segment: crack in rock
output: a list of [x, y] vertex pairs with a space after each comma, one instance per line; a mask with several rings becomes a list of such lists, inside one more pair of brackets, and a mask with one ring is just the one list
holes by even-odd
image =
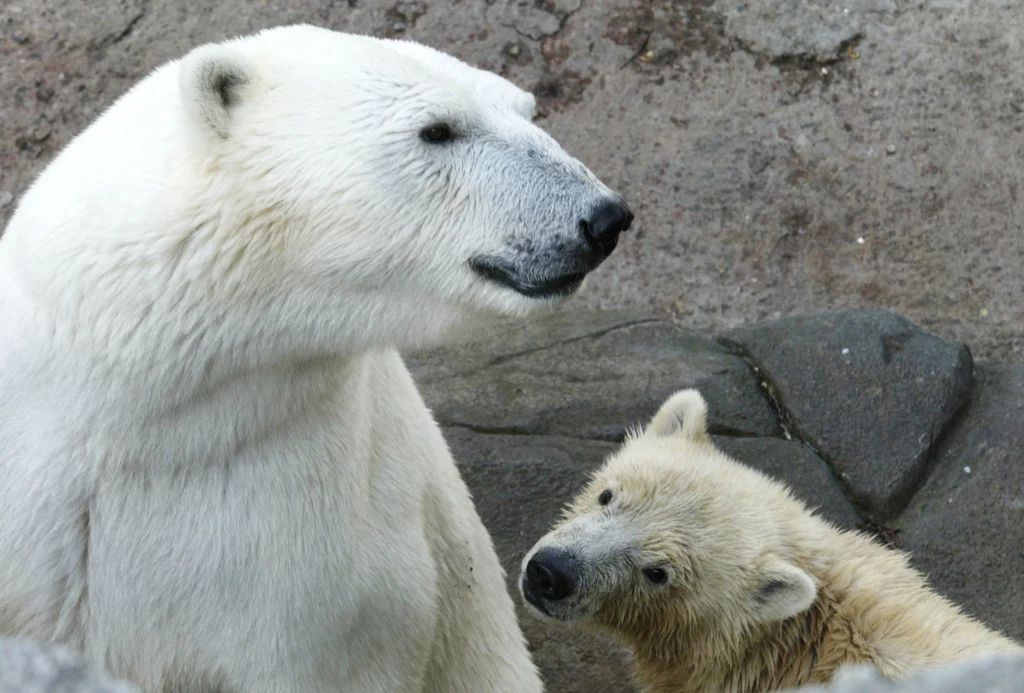
[[747, 364], [775, 414], [784, 438], [801, 444], [822, 460], [843, 494], [863, 521], [868, 515], [857, 501], [855, 492], [847, 478], [837, 470], [827, 455], [823, 454], [800, 428], [795, 418], [779, 397], [776, 386], [767, 372], [740, 342], [725, 338], [719, 338], [718, 342], [729, 349]]
[[127, 22], [119, 31], [108, 34], [88, 47], [90, 51], [101, 51], [123, 41], [131, 36], [143, 18], [147, 15], [150, 5], [151, 0], [144, 0], [140, 5], [135, 13], [131, 15]]

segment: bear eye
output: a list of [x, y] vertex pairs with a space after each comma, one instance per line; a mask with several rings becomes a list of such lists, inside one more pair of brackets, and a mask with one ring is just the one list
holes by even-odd
[[600, 493], [598, 499], [598, 503], [602, 506], [607, 506], [612, 499], [612, 492], [606, 489]]
[[423, 140], [432, 144], [442, 144], [450, 141], [455, 138], [455, 133], [449, 125], [443, 123], [439, 123], [427, 127], [420, 131], [420, 135]]
[[658, 568], [648, 568], [643, 569], [643, 573], [647, 580], [653, 584], [658, 585], [664, 584], [668, 578], [668, 574], [664, 569]]

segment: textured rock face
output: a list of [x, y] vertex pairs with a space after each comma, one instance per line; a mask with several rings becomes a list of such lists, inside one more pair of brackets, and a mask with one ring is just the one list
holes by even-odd
[[79, 657], [64, 649], [54, 648], [31, 642], [14, 640], [0, 640], [0, 693], [139, 693], [138, 689], [110, 678], [84, 665]]
[[912, 554], [914, 564], [930, 576], [946, 595], [963, 605], [968, 612], [1020, 641], [1024, 641], [1024, 368], [1009, 366], [982, 366], [977, 369], [972, 399], [963, 419], [943, 443], [932, 474], [899, 519], [906, 547]]
[[631, 691], [627, 654], [611, 641], [542, 620], [525, 607], [517, 591], [521, 559], [533, 543], [548, 530], [563, 506], [581, 487], [586, 478], [617, 447], [610, 443], [557, 436], [501, 435], [481, 434], [453, 427], [444, 431], [464, 477], [471, 490], [478, 510], [493, 537], [498, 554], [506, 571], [508, 587], [515, 600], [520, 621], [549, 690], [553, 693], [595, 691]]
[[714, 444], [724, 452], [760, 471], [787, 484], [797, 497], [825, 518], [845, 529], [856, 529], [861, 526], [862, 520], [823, 460], [804, 444], [777, 438], [745, 438], [713, 436]]
[[851, 491], [852, 498], [877, 519], [887, 520], [899, 512], [922, 479], [933, 456], [935, 444], [967, 401], [972, 379], [972, 358], [966, 346], [929, 334], [897, 315], [879, 310], [800, 316], [731, 331], [725, 339], [748, 355], [758, 365], [783, 407], [791, 414], [794, 432], [824, 457]]
[[750, 3], [724, 2], [720, 4], [726, 15], [725, 31], [740, 41], [751, 50], [773, 59], [802, 58], [820, 62], [834, 62], [843, 56], [843, 50], [866, 33], [866, 17], [878, 13], [894, 13], [898, 9], [894, 0], [845, 0], [841, 2], [826, 0], [764, 0]]

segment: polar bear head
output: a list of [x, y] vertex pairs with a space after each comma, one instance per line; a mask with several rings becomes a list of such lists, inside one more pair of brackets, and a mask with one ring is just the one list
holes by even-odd
[[422, 45], [342, 34], [306, 26], [273, 29], [253, 37], [196, 49], [180, 63], [179, 83], [196, 151], [201, 151], [217, 180], [207, 183], [233, 201], [235, 216], [251, 226], [257, 244], [271, 237], [288, 272], [274, 280], [293, 283], [315, 302], [342, 313], [354, 329], [381, 332], [380, 339], [443, 332], [477, 313], [519, 313], [570, 295], [615, 248], [619, 234], [629, 228], [633, 216], [623, 200], [532, 122], [534, 98], [505, 80]]
[[527, 602], [541, 614], [566, 621], [583, 621], [611, 630], [635, 647], [662, 651], [682, 635], [687, 647], [697, 647], [705, 635], [749, 633], [759, 625], [782, 621], [808, 609], [817, 597], [814, 579], [794, 563], [793, 543], [800, 540], [789, 533], [814, 521], [782, 485], [725, 456], [713, 446], [706, 432], [706, 404], [697, 391], [688, 389], [667, 400], [644, 432], [630, 437], [622, 450], [607, 461], [569, 506], [562, 521], [533, 547], [524, 560], [520, 587]]

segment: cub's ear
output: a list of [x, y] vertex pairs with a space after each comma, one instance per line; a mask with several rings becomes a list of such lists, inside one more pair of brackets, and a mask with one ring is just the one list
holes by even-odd
[[224, 139], [230, 136], [232, 111], [243, 100], [245, 87], [253, 81], [254, 67], [247, 57], [228, 47], [217, 44], [210, 44], [195, 49], [182, 60], [179, 76], [179, 83], [184, 103], [191, 117], [202, 127]]
[[697, 390], [690, 389], [675, 393], [661, 407], [645, 430], [643, 435], [664, 436], [676, 436], [696, 441], [707, 441], [707, 406], [705, 401]]
[[811, 607], [817, 595], [817, 589], [813, 580], [805, 571], [778, 558], [771, 558], [759, 572], [758, 581], [752, 595], [751, 604], [756, 620], [764, 622], [781, 621], [797, 615]]

